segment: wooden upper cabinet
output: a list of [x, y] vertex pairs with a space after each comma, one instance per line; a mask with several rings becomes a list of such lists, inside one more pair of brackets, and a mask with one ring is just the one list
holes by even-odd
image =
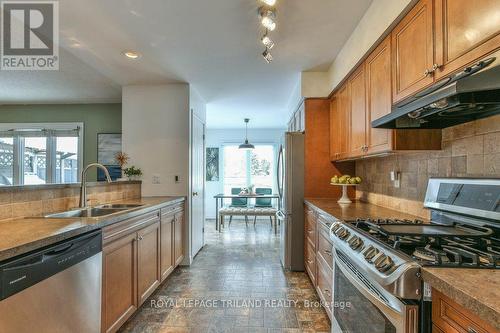
[[371, 154], [391, 150], [392, 148], [392, 131], [385, 129], [375, 129], [371, 127], [371, 122], [391, 112], [392, 102], [391, 75], [391, 40], [388, 36], [368, 57], [365, 62], [366, 82], [366, 124], [367, 154]]
[[366, 102], [365, 79], [365, 73], [363, 63], [350, 78], [348, 82], [350, 93], [350, 99], [351, 103], [350, 108], [350, 116], [349, 155], [351, 157], [355, 157], [363, 155], [365, 153], [366, 143]]
[[161, 276], [160, 275], [160, 225], [159, 220], [157, 222], [139, 231], [138, 232], [138, 289], [139, 305], [141, 305], [154, 291], [160, 283]]
[[436, 63], [440, 66], [436, 72], [436, 78], [442, 77], [460, 69], [468, 64], [480, 59], [500, 47], [500, 25], [498, 15], [500, 11], [500, 1], [496, 0], [435, 0], [435, 17]]
[[339, 136], [338, 151], [338, 155], [337, 159], [341, 159], [346, 158], [349, 154], [349, 146], [350, 124], [350, 109], [351, 105], [350, 100], [350, 90], [348, 84], [345, 84], [339, 89], [337, 101], [338, 117], [338, 123], [335, 125]]
[[339, 132], [340, 116], [340, 112], [338, 106], [338, 96], [336, 95], [331, 99], [330, 106], [330, 160], [334, 161], [338, 158], [340, 151], [340, 136]]
[[394, 29], [391, 34], [392, 43], [393, 71], [392, 75], [393, 87], [393, 102], [395, 103], [433, 83], [434, 79], [433, 73], [434, 59], [433, 24], [433, 11], [432, 0], [421, 0], [416, 5], [402, 20]]

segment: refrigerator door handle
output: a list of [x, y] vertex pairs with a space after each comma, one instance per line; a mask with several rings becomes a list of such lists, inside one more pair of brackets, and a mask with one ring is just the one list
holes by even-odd
[[283, 153], [283, 148], [281, 144], [278, 155], [277, 168], [277, 177], [278, 193], [281, 199], [283, 197], [281, 180], [280, 173], [282, 165]]

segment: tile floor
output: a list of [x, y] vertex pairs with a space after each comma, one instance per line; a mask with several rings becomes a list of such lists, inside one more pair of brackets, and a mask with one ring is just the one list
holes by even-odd
[[170, 276], [123, 327], [121, 332], [141, 332], [156, 333], [179, 332], [257, 332], [275, 333], [282, 332], [330, 332], [330, 324], [326, 313], [319, 304], [319, 300], [307, 275], [302, 272], [283, 272], [279, 259], [279, 239], [269, 227], [269, 221], [258, 219], [256, 228], [252, 225], [246, 227], [243, 221], [233, 221], [232, 225], [221, 233], [215, 232], [213, 221], [208, 221], [206, 227], [206, 245], [195, 258], [191, 267], [179, 267]]

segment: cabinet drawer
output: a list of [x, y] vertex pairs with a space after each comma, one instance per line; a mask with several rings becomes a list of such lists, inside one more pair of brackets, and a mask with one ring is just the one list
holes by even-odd
[[160, 211], [156, 211], [116, 223], [107, 227], [103, 228], [103, 243], [104, 245], [112, 241], [125, 236], [149, 225], [158, 222], [160, 218]]
[[168, 207], [161, 208], [161, 215], [164, 216], [172, 215], [178, 212], [184, 211], [183, 210], [184, 208], [182, 203], [180, 204], [175, 204], [167, 206]]
[[464, 308], [443, 294], [434, 289], [432, 291], [432, 323], [444, 332], [455, 332], [494, 333], [498, 333], [498, 331]]
[[333, 299], [332, 296], [333, 274], [332, 270], [327, 266], [323, 259], [319, 257], [317, 260], [317, 290], [320, 297], [324, 304], [325, 309], [331, 319], [332, 311], [331, 304]]
[[327, 238], [326, 238], [324, 233], [319, 231], [318, 236], [318, 243], [317, 252], [324, 260], [328, 266], [331, 271], [333, 268], [333, 253], [332, 255], [333, 246], [332, 242]]
[[306, 242], [305, 249], [305, 267], [307, 272], [310, 277], [310, 278], [313, 283], [313, 285], [316, 285], [316, 259], [315, 252], [312, 246], [309, 242]]
[[313, 251], [315, 249], [316, 245], [316, 237], [317, 219], [316, 214], [315, 212], [310, 210], [308, 212], [306, 209], [305, 222], [305, 234], [306, 240], [310, 240], [309, 241], [313, 247]]

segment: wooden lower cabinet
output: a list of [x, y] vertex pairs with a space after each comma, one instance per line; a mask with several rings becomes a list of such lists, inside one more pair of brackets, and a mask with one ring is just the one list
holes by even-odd
[[175, 214], [174, 223], [174, 261], [175, 265], [180, 264], [184, 257], [183, 245], [184, 223], [184, 212], [180, 212]]
[[174, 257], [173, 244], [174, 224], [175, 214], [163, 213], [163, 211], [161, 217], [160, 240], [160, 257], [161, 261], [160, 266], [161, 277], [161, 281], [165, 280], [168, 276], [174, 269]]
[[136, 232], [117, 239], [103, 248], [103, 265], [102, 288], [102, 314], [101, 318], [102, 326], [102, 332], [116, 332], [120, 327], [138, 308], [137, 289], [137, 241]]
[[305, 242], [305, 268], [308, 275], [319, 296], [330, 319], [332, 318], [332, 310], [331, 306], [333, 293], [332, 291], [333, 279], [333, 247], [329, 237], [329, 228], [322, 222], [326, 217], [318, 212], [312, 207], [307, 204], [305, 206], [306, 225]]
[[153, 293], [160, 283], [161, 278], [160, 269], [160, 223], [159, 220], [153, 224], [145, 228], [138, 231], [138, 243], [137, 247], [138, 257], [138, 277], [137, 281], [138, 285], [138, 289], [139, 305], [142, 305], [147, 298]]
[[333, 274], [333, 270], [329, 268], [325, 261], [321, 256], [317, 256], [317, 282], [316, 289], [320, 298], [324, 305], [324, 307], [330, 319], [332, 318], [332, 307], [333, 293], [332, 288]]
[[316, 257], [315, 253], [314, 248], [310, 241], [306, 239], [305, 248], [305, 256], [304, 254], [305, 262], [305, 267], [306, 271], [310, 278], [313, 285], [316, 285]]
[[114, 224], [103, 229], [103, 267], [101, 333], [116, 332], [148, 298], [182, 260], [184, 207], [178, 204], [170, 207], [149, 213]]
[[432, 289], [432, 313], [433, 333], [498, 333], [500, 332], [474, 314], [435, 289]]

